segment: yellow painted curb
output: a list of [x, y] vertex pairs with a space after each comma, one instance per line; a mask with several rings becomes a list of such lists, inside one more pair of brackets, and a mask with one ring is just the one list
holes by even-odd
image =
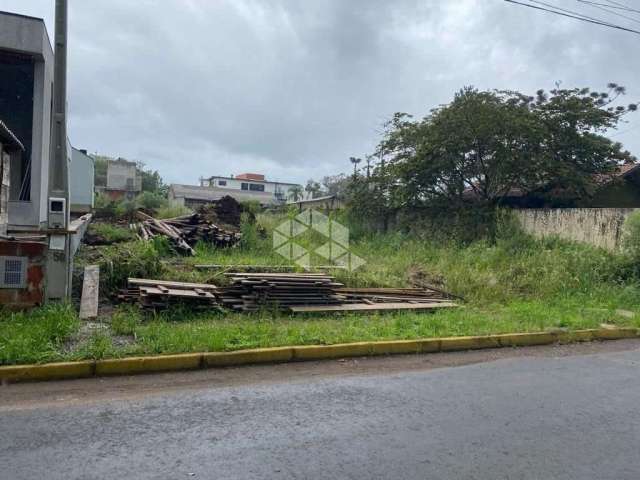
[[439, 350], [444, 352], [449, 351], [469, 350], [478, 349], [497, 348], [501, 346], [500, 339], [495, 336], [469, 336], [465, 337], [453, 337], [440, 339], [441, 344]]
[[499, 341], [501, 346], [508, 347], [530, 346], [550, 344], [555, 343], [558, 337], [558, 334], [550, 332], [536, 332], [534, 333], [523, 333], [495, 335]]
[[359, 342], [357, 343], [328, 345], [306, 346], [301, 346], [293, 347], [293, 360], [314, 360], [362, 356], [370, 355], [372, 350], [372, 342]]
[[201, 368], [202, 354], [198, 353], [188, 354], [167, 355], [148, 357], [134, 357], [115, 359], [96, 360], [95, 371], [95, 376], [124, 375], [152, 372], [188, 370]]
[[352, 343], [347, 344], [300, 346], [255, 349], [230, 352], [213, 352], [126, 358], [91, 361], [65, 362], [40, 365], [25, 365], [0, 367], [0, 381], [9, 382], [80, 378], [111, 375], [125, 375], [166, 371], [192, 370], [202, 368], [234, 366], [295, 361], [316, 360], [375, 355], [430, 353], [463, 350], [541, 345], [557, 343], [583, 342], [595, 340], [611, 340], [640, 337], [640, 331], [636, 328], [608, 326], [602, 328], [586, 330], [505, 334], [495, 335]]
[[595, 331], [594, 338], [598, 340], [611, 340], [629, 338], [633, 338], [638, 336], [638, 329], [629, 327], [625, 328], [603, 328]]
[[203, 365], [205, 368], [210, 367], [235, 366], [240, 365], [266, 363], [280, 363], [290, 361], [293, 357], [293, 347], [277, 347], [275, 348], [268, 348], [227, 352], [214, 352], [202, 354], [203, 358]]
[[26, 381], [53, 380], [76, 378], [84, 378], [94, 376], [95, 361], [79, 361], [77, 362], [64, 362], [39, 365], [24, 365], [0, 367], [0, 380], [5, 381], [19, 382]]
[[422, 352], [422, 342], [418, 340], [400, 340], [396, 341], [371, 342], [370, 355], [382, 355], [405, 354], [416, 354]]

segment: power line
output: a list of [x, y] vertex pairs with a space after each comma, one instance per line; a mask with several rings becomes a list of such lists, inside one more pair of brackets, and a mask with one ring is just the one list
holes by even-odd
[[577, 0], [578, 2], [586, 4], [598, 9], [609, 13], [616, 16], [624, 18], [633, 22], [640, 23], [640, 20], [620, 13], [601, 6], [597, 5], [592, 2], [587, 1], [583, 0]]
[[640, 31], [628, 28], [614, 24], [598, 20], [593, 20], [589, 18], [582, 16], [573, 15], [554, 10], [549, 9], [530, 4], [525, 3], [514, 0], [503, 0], [506, 2], [535, 9], [544, 11], [567, 17], [579, 20], [586, 22], [621, 30], [640, 35]]
[[592, 17], [572, 10], [568, 10], [539, 0], [528, 0], [529, 2], [538, 4], [563, 12], [573, 15], [579, 16], [581, 18], [590, 20], [601, 23], [605, 23], [608, 25], [614, 25], [607, 21]]
[[640, 13], [640, 10], [637, 10], [626, 6], [622, 6], [622, 4], [614, 5], [610, 3], [601, 3], [593, 1], [587, 0], [576, 0], [578, 1], [585, 4], [601, 6], [626, 11], [637, 13]]
[[614, 0], [605, 0], [606, 2], [610, 4], [617, 5], [618, 7], [625, 8], [631, 8], [626, 5]]

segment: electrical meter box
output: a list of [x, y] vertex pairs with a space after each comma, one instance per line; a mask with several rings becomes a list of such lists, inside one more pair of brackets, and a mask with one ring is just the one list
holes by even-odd
[[65, 227], [67, 211], [66, 199], [62, 198], [50, 197], [49, 200], [48, 218], [49, 228], [54, 229], [61, 229]]

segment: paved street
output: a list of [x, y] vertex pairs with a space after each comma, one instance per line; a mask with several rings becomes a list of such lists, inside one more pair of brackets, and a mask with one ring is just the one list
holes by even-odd
[[640, 478], [640, 371], [640, 344], [636, 340], [589, 345], [325, 362], [149, 376], [7, 386], [0, 388], [0, 479], [27, 479], [293, 479], [635, 479]]

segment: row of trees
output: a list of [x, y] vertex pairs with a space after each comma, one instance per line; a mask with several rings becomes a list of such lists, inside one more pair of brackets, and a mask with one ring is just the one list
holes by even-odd
[[[584, 88], [540, 90], [532, 97], [516, 91], [481, 91], [469, 86], [456, 93], [452, 102], [434, 109], [424, 118], [416, 119], [405, 113], [397, 113], [386, 125], [382, 140], [373, 154], [362, 160], [352, 157], [353, 176], [343, 178], [347, 183], [345, 193], [351, 204], [361, 212], [383, 217], [404, 208], [419, 207], [433, 207], [438, 210], [463, 209], [469, 206], [494, 206], [514, 192], [530, 192], [561, 191], [578, 199], [593, 194], [596, 175], [610, 172], [621, 164], [635, 161], [634, 157], [619, 144], [606, 137], [607, 130], [616, 128], [626, 115], [637, 110], [637, 104], [621, 105], [620, 99], [625, 93], [624, 87], [611, 83], [603, 93]], [[365, 167], [357, 169], [362, 161]]]

